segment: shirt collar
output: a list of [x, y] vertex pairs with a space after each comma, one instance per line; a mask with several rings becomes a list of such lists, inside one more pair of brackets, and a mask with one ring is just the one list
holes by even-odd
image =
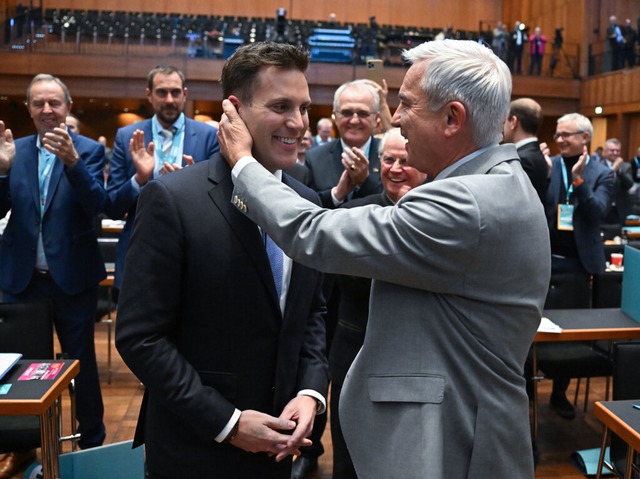
[[490, 148], [497, 145], [491, 145], [481, 148], [458, 160], [447, 167], [443, 170], [436, 176], [435, 180], [442, 179], [448, 177], [454, 170], [478, 156], [486, 151]]
[[[178, 131], [184, 125], [185, 121], [184, 113], [181, 113], [177, 120], [170, 126], [175, 127], [174, 131]], [[157, 128], [157, 131], [160, 132], [165, 128], [159, 121], [157, 117], [157, 115], [154, 115], [152, 119], [155, 123]]]
[[539, 138], [535, 137], [529, 137], [524, 139], [523, 139], [515, 143], [516, 148], [519, 148], [529, 143], [537, 142]]

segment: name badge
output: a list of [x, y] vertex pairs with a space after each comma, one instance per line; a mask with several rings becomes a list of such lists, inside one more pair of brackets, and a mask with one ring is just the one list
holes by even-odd
[[574, 204], [558, 204], [557, 225], [557, 229], [560, 231], [573, 231], [573, 222]]

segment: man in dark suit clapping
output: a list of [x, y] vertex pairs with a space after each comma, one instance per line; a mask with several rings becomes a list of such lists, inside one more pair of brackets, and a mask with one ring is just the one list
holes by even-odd
[[[379, 120], [380, 98], [378, 92], [364, 79], [342, 84], [336, 91], [334, 97], [334, 116], [340, 139], [311, 149], [306, 154], [306, 165], [311, 172], [310, 187], [318, 192], [323, 206], [331, 209], [342, 203], [343, 199], [336, 198], [333, 190], [345, 169], [357, 186], [351, 197], [362, 197], [382, 191], [379, 172], [379, 160], [377, 156], [378, 140], [372, 136]], [[350, 158], [356, 156], [355, 162]]]

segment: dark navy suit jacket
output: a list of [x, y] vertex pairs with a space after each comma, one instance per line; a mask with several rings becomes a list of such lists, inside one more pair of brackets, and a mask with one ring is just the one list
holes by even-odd
[[16, 140], [16, 156], [8, 175], [0, 180], [0, 217], [4, 217], [10, 209], [11, 215], [4, 233], [0, 254], [0, 288], [13, 294], [20, 294], [30, 283], [36, 264], [36, 251], [39, 229], [42, 222], [44, 248], [50, 272], [54, 281], [67, 294], [72, 295], [96, 286], [106, 275], [104, 264], [98, 248], [95, 229], [95, 218], [104, 208], [106, 196], [103, 186], [104, 146], [88, 138], [70, 133], [80, 159], [74, 167], [68, 168], [56, 157], [52, 168], [44, 214], [41, 220], [38, 169], [38, 152], [35, 135]]
[[[335, 208], [331, 196], [331, 189], [337, 184], [344, 169], [341, 159], [343, 150], [341, 141], [337, 139], [329, 143], [309, 149], [305, 155], [305, 164], [311, 173], [309, 186], [318, 193], [323, 207], [328, 208]], [[350, 199], [363, 197], [383, 191], [380, 177], [380, 164], [378, 152], [379, 139], [372, 137], [368, 156], [369, 162], [369, 175], [366, 181], [351, 195]]]
[[[327, 365], [324, 353], [324, 302], [321, 292], [322, 274], [293, 262], [285, 312], [281, 313], [274, 282], [261, 234], [257, 226], [230, 203], [233, 188], [229, 166], [221, 156], [216, 155], [213, 159], [161, 177], [145, 186], [141, 194], [119, 301], [116, 344], [124, 360], [147, 388], [136, 435], [136, 443], [145, 440], [149, 472], [161, 471], [168, 477], [212, 477], [237, 478], [290, 478], [290, 461], [276, 462], [265, 454], [252, 454], [214, 440], [231, 418], [234, 408], [256, 410], [278, 416], [286, 404], [302, 389], [312, 389], [327, 395]], [[284, 174], [282, 181], [309, 200], [318, 203], [315, 193]]]
[[[115, 139], [110, 172], [107, 185], [108, 201], [105, 209], [106, 215], [113, 219], [122, 219], [126, 216], [126, 223], [118, 241], [114, 286], [118, 289], [121, 284], [125, 258], [135, 217], [137, 200], [139, 193], [131, 184], [131, 179], [135, 174], [135, 169], [129, 153], [129, 143], [135, 130], [141, 129], [144, 133], [146, 147], [153, 139], [151, 118], [119, 129]], [[195, 162], [207, 160], [220, 150], [216, 134], [217, 130], [209, 125], [185, 117], [185, 130], [183, 144], [183, 154], [192, 156]]]
[[[584, 183], [575, 189], [571, 197], [571, 203], [575, 206], [573, 217], [574, 237], [579, 258], [585, 270], [589, 273], [593, 274], [604, 271], [605, 265], [604, 244], [601, 236], [600, 227], [610, 208], [613, 195], [613, 175], [612, 171], [593, 159], [585, 167], [583, 173]], [[560, 157], [554, 157], [552, 161], [552, 172], [547, 195], [546, 214], [550, 229], [557, 223], [557, 205], [566, 200], [560, 197], [563, 182], [562, 171], [563, 166]], [[571, 181], [570, 175], [567, 181]]]

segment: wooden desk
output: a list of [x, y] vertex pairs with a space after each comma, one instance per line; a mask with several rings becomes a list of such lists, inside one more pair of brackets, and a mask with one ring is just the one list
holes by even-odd
[[600, 479], [602, 469], [604, 462], [604, 457], [610, 430], [618, 436], [627, 444], [628, 448], [626, 462], [626, 467], [625, 478], [632, 478], [634, 451], [640, 451], [640, 410], [634, 408], [632, 404], [640, 404], [640, 399], [636, 400], [617, 401], [595, 402], [594, 414], [605, 426], [600, 454], [598, 464], [596, 479]]
[[101, 221], [101, 226], [102, 232], [107, 233], [111, 233], [120, 234], [124, 227], [125, 221], [111, 220], [105, 220], [107, 219]]
[[632, 239], [636, 239], [640, 238], [640, 226], [634, 225], [635, 226], [630, 226], [625, 224], [622, 228], [622, 234], [627, 236], [627, 238]]
[[[0, 397], [0, 415], [36, 415], [40, 417], [40, 427], [42, 462], [44, 479], [56, 479], [60, 478], [58, 459], [60, 451], [60, 432], [59, 409], [56, 405], [58, 399], [78, 373], [80, 368], [78, 360], [52, 360], [21, 360], [0, 382], [12, 385], [8, 393]], [[21, 374], [33, 363], [40, 362], [64, 362], [62, 370], [53, 380], [41, 380], [17, 381]]]
[[620, 308], [586, 308], [582, 309], [552, 309], [543, 311], [543, 315], [562, 328], [562, 333], [547, 333], [537, 332], [532, 346], [533, 386], [533, 436], [537, 438], [538, 409], [537, 382], [543, 378], [537, 375], [537, 358], [536, 343], [543, 342], [583, 341], [634, 339], [640, 338], [640, 323], [623, 313]]

